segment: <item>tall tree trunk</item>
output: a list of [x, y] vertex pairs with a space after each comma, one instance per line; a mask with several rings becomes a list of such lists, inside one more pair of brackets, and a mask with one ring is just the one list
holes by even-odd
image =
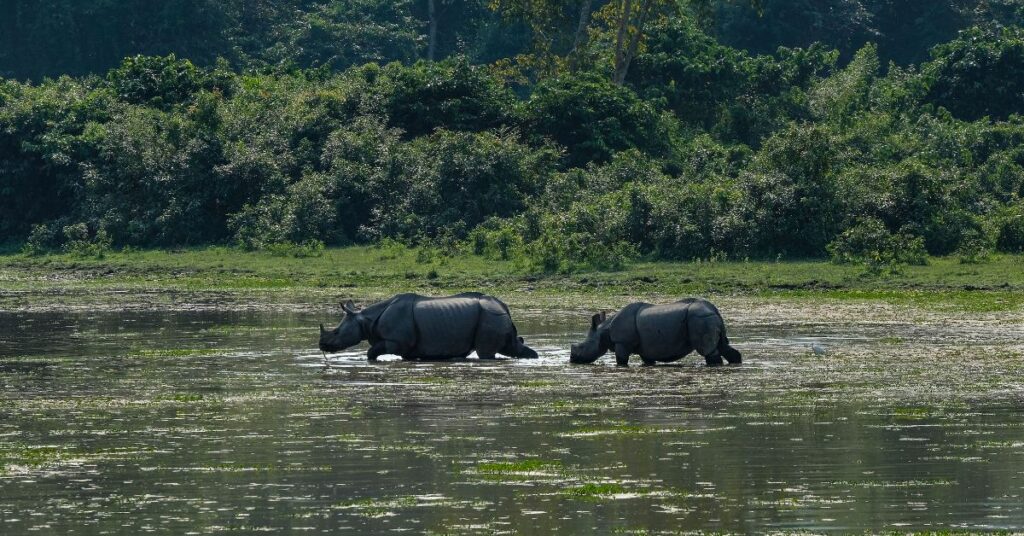
[[429, 32], [429, 39], [427, 55], [427, 58], [430, 62], [435, 60], [437, 40], [437, 33], [438, 25], [435, 0], [428, 0]]
[[625, 41], [628, 34], [629, 24], [632, 17], [632, 0], [621, 0], [620, 17], [616, 36], [614, 56], [614, 70], [613, 81], [617, 78], [617, 74], [624, 60], [623, 56], [625, 52]]
[[587, 40], [587, 30], [589, 23], [593, 0], [583, 0], [581, 6], [578, 24], [572, 49], [570, 53], [569, 67], [570, 71], [575, 71], [578, 67], [580, 50]]
[[639, 43], [643, 36], [646, 22], [654, 6], [655, 0], [643, 0], [642, 4], [638, 9], [638, 14], [633, 33], [628, 36], [629, 41], [624, 52], [622, 54], [620, 62], [618, 55], [615, 67], [615, 72], [613, 76], [613, 83], [617, 85], [623, 84], [626, 77], [632, 60], [635, 56], [638, 49]]

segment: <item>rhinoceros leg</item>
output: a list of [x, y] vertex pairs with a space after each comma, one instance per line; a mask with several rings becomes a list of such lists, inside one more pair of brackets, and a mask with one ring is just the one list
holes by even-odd
[[380, 355], [386, 354], [386, 341], [381, 341], [371, 346], [367, 353], [367, 357], [368, 361], [376, 361]]
[[615, 346], [616, 362], [617, 366], [623, 367], [627, 367], [631, 353], [631, 349], [626, 345], [622, 343], [617, 343]]
[[708, 366], [721, 366], [724, 362], [718, 347], [721, 339], [723, 324], [720, 317], [715, 314], [695, 314], [691, 313], [688, 318], [687, 326], [689, 335], [690, 343], [698, 353], [704, 357]]
[[398, 355], [401, 357], [405, 358], [405, 353], [399, 344], [392, 341], [380, 341], [371, 346], [367, 353], [368, 361], [376, 361], [379, 356], [387, 354]]
[[476, 335], [474, 345], [479, 359], [486, 360], [495, 359], [497, 353], [499, 344], [499, 335], [487, 326], [482, 326], [483, 329], [479, 329]]

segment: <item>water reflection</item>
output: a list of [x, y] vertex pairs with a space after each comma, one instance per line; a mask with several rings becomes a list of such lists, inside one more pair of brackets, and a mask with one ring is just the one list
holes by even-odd
[[[612, 532], [616, 530], [811, 531], [1018, 529], [1023, 527], [1024, 441], [1020, 400], [1020, 357], [974, 362], [949, 329], [913, 325], [732, 323], [730, 334], [746, 357], [744, 366], [707, 369], [695, 355], [674, 366], [616, 368], [610, 357], [593, 366], [568, 366], [566, 348], [586, 330], [586, 315], [517, 315], [519, 330], [540, 354], [540, 359], [417, 363], [390, 357], [368, 364], [362, 348], [333, 356], [327, 372], [315, 344], [321, 314], [204, 311], [108, 313], [0, 313], [0, 529], [0, 533], [99, 534], [334, 531], [477, 533]], [[828, 356], [816, 356], [806, 348], [816, 340], [829, 346]]]

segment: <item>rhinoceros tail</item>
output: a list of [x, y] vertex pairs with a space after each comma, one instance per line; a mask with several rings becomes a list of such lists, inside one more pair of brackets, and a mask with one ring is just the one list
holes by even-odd
[[742, 362], [742, 354], [730, 345], [728, 338], [723, 327], [723, 329], [718, 347], [719, 352], [730, 364], [738, 364]]

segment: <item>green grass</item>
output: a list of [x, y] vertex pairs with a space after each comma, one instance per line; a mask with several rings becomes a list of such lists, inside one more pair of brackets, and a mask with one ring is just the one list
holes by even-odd
[[597, 499], [624, 493], [626, 492], [626, 488], [620, 484], [614, 483], [587, 483], [582, 485], [569, 488], [562, 491], [562, 495], [573, 498], [582, 499]]
[[563, 466], [559, 461], [535, 459], [528, 459], [511, 462], [489, 462], [476, 465], [476, 472], [480, 474], [497, 475], [517, 474], [556, 470], [560, 470]]
[[153, 349], [139, 350], [131, 353], [128, 357], [149, 358], [160, 358], [171, 357], [176, 358], [199, 357], [217, 355], [224, 352], [216, 349], [198, 349], [176, 348], [169, 348], [167, 349]]
[[[1024, 256], [1003, 255], [983, 264], [965, 265], [953, 258], [935, 258], [926, 266], [908, 266], [900, 276], [866, 277], [860, 267], [835, 265], [821, 260], [770, 262], [640, 262], [621, 271], [566, 274], [539, 274], [527, 272], [512, 262], [495, 261], [471, 255], [423, 258], [415, 249], [364, 247], [328, 249], [319, 257], [299, 258], [219, 247], [169, 251], [141, 251], [107, 254], [103, 259], [81, 258], [65, 254], [34, 257], [17, 254], [0, 255], [0, 290], [51, 294], [73, 300], [76, 292], [94, 299], [107, 291], [221, 292], [234, 295], [299, 295], [311, 298], [352, 296], [366, 299], [411, 290], [433, 294], [482, 289], [516, 301], [516, 297], [576, 297], [582, 302], [595, 297], [644, 296], [653, 299], [671, 296], [737, 294], [810, 300], [877, 301], [923, 307], [978, 312], [1014, 310], [1024, 306], [1024, 270], [1019, 269]], [[0, 305], [16, 305], [17, 295], [0, 296]]]

